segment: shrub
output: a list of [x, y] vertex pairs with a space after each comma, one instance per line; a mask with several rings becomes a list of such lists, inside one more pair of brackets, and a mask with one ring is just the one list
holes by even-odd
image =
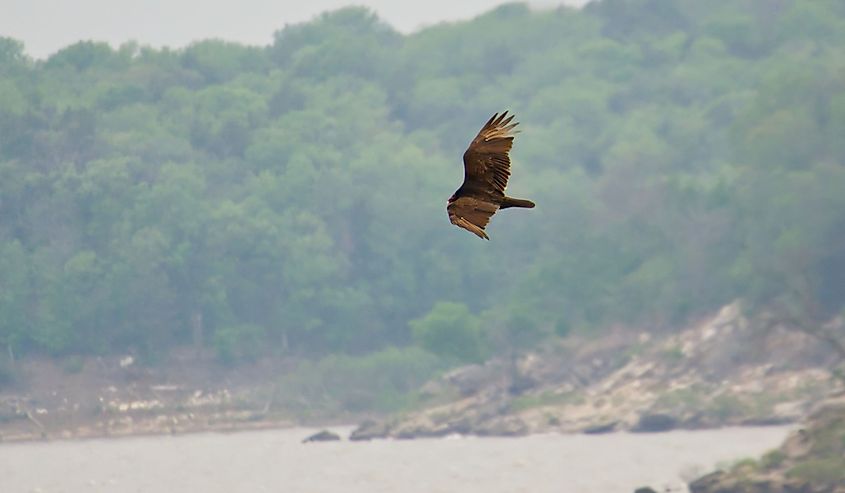
[[370, 411], [393, 412], [408, 408], [416, 402], [416, 390], [444, 366], [442, 361], [434, 355], [418, 348], [390, 348], [363, 356], [331, 355], [317, 361], [308, 361], [300, 365], [296, 370], [282, 378], [279, 383], [279, 394], [287, 397], [284, 405], [296, 414], [310, 416], [322, 414], [333, 414], [339, 411], [360, 412]]
[[85, 361], [84, 357], [77, 355], [70, 355], [62, 360], [61, 365], [63, 372], [67, 374], [78, 374], [84, 369]]
[[0, 388], [8, 387], [13, 385], [17, 382], [18, 375], [13, 365], [9, 359], [4, 357], [0, 357]]
[[782, 465], [786, 458], [785, 453], [780, 450], [776, 449], [768, 452], [762, 457], [761, 461], [761, 465], [764, 469], [768, 470], [775, 469], [781, 465]]
[[813, 459], [797, 464], [788, 470], [787, 476], [817, 483], [826, 483], [830, 484], [845, 480], [845, 458], [839, 457], [827, 457], [821, 458]]
[[262, 352], [266, 343], [266, 332], [264, 328], [256, 325], [245, 324], [222, 328], [217, 330], [214, 335], [213, 342], [216, 354], [219, 359], [225, 363], [230, 364], [247, 361], [255, 360]]
[[571, 331], [571, 324], [569, 320], [565, 317], [561, 317], [556, 321], [554, 329], [557, 336], [562, 337], [566, 337]]
[[480, 321], [478, 317], [470, 312], [465, 304], [450, 302], [438, 302], [426, 316], [409, 322], [414, 339], [418, 345], [436, 355], [461, 362], [477, 362], [482, 360], [486, 354], [480, 331]]
[[708, 407], [709, 412], [715, 417], [722, 420], [726, 420], [737, 416], [741, 416], [748, 412], [748, 406], [738, 396], [727, 394], [722, 394], [713, 398]]

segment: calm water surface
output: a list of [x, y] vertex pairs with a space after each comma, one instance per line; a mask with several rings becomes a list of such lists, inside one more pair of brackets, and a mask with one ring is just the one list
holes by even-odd
[[[0, 493], [177, 492], [253, 492], [316, 493], [329, 492], [474, 493], [554, 492], [569, 493], [631, 493], [636, 486], [673, 487], [685, 492], [683, 477], [703, 472], [719, 463], [759, 454], [780, 444], [789, 430], [784, 427], [769, 427], [655, 434], [565, 435], [541, 435], [518, 438], [453, 438], [398, 441], [299, 443], [314, 430], [302, 428], [270, 431], [0, 445]], [[345, 437], [350, 429], [342, 428], [335, 430]]]

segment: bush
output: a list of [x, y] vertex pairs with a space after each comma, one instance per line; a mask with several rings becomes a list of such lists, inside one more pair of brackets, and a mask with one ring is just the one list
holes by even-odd
[[445, 358], [467, 363], [482, 361], [486, 353], [480, 331], [480, 321], [478, 317], [472, 314], [465, 304], [450, 302], [438, 302], [426, 316], [409, 322], [415, 342], [423, 348], [434, 354]]
[[246, 324], [219, 329], [214, 333], [213, 343], [217, 357], [225, 363], [230, 364], [255, 360], [262, 352], [266, 344], [266, 332], [264, 328], [256, 325]]
[[332, 415], [339, 411], [358, 412], [374, 411], [381, 412], [395, 412], [412, 406], [416, 401], [416, 390], [444, 366], [441, 360], [432, 354], [415, 347], [401, 349], [390, 348], [364, 356], [331, 355], [317, 361], [308, 361], [302, 364], [293, 372], [283, 377], [279, 383], [279, 395], [286, 395], [286, 401], [282, 404], [298, 415], [312, 416], [321, 414]]
[[13, 385], [16, 383], [18, 376], [14, 366], [9, 359], [4, 357], [0, 357], [0, 388], [8, 387]]
[[781, 466], [785, 460], [786, 456], [784, 452], [780, 450], [776, 449], [768, 452], [762, 457], [761, 462], [761, 466], [766, 470], [771, 470]]
[[788, 471], [787, 476], [797, 478], [815, 483], [826, 483], [831, 484], [845, 480], [845, 458], [839, 457], [829, 457], [825, 458], [812, 459], [798, 464], [794, 466]]
[[745, 415], [748, 411], [748, 405], [735, 395], [723, 394], [713, 398], [708, 407], [709, 413], [721, 420], [726, 420], [733, 417]]
[[530, 349], [536, 346], [546, 338], [547, 334], [539, 323], [534, 318], [534, 314], [529, 312], [524, 309], [513, 309], [507, 319], [507, 327], [506, 331], [511, 347], [520, 350]]
[[70, 355], [63, 359], [61, 363], [61, 368], [65, 374], [77, 374], [81, 372], [84, 368], [85, 364], [85, 358], [79, 355]]
[[568, 319], [564, 317], [560, 317], [555, 324], [555, 334], [561, 337], [566, 337], [571, 331], [571, 325]]

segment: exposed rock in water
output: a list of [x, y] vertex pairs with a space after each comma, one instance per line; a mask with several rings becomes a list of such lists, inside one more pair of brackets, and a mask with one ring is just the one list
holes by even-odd
[[635, 490], [634, 493], [658, 493], [657, 491], [650, 487], [640, 487]]
[[586, 434], [603, 434], [612, 432], [616, 430], [619, 421], [611, 421], [613, 422], [598, 424], [599, 425], [590, 426], [581, 431]]
[[639, 418], [638, 422], [631, 431], [636, 432], [648, 433], [649, 432], [662, 432], [669, 431], [677, 427], [678, 421], [675, 417], [665, 414], [644, 414]]
[[760, 460], [743, 460], [728, 471], [718, 471], [706, 475], [689, 484], [690, 493], [845, 493], [845, 399], [840, 398], [825, 402], [811, 414], [802, 428], [792, 433], [780, 448], [767, 453]]
[[379, 422], [372, 420], [366, 420], [359, 425], [356, 429], [352, 431], [349, 437], [350, 441], [363, 441], [381, 438], [387, 438], [390, 431], [390, 428], [387, 422]]
[[332, 441], [337, 441], [341, 439], [338, 434], [328, 430], [323, 430], [304, 439], [303, 443], [315, 442]]
[[[725, 479], [727, 475], [724, 471], [715, 471], [699, 478], [689, 484], [689, 488], [692, 493], [721, 492], [722, 483]], [[731, 490], [725, 490], [726, 493]]]

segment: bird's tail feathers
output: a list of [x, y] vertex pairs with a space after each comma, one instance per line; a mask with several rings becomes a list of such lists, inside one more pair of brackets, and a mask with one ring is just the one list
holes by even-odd
[[509, 197], [505, 197], [500, 208], [503, 209], [512, 207], [525, 208], [535, 208], [535, 203], [529, 200], [524, 199], [520, 199]]

